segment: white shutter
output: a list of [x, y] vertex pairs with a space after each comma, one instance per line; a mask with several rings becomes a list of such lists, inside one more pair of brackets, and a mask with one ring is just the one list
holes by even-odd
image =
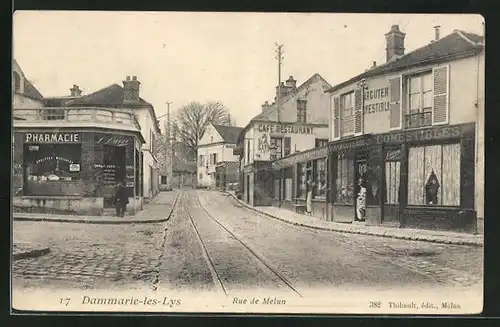
[[402, 128], [403, 115], [402, 114], [403, 110], [402, 105], [402, 77], [400, 76], [395, 78], [389, 79], [389, 88], [390, 114], [389, 112], [390, 120], [390, 130], [398, 129]]
[[363, 96], [361, 87], [355, 90], [354, 97], [354, 135], [359, 135], [363, 134], [363, 105], [362, 96]]
[[433, 98], [433, 102], [432, 121], [433, 125], [448, 124], [449, 122], [449, 65], [438, 67], [433, 69], [433, 90], [434, 94]]
[[336, 140], [340, 139], [340, 112], [340, 98], [338, 97], [334, 97], [333, 102], [333, 140]]

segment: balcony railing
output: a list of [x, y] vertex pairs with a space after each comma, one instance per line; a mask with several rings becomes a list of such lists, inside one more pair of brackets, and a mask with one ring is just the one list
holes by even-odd
[[413, 113], [405, 115], [405, 128], [409, 129], [430, 126], [432, 125], [432, 112], [420, 112], [416, 113]]
[[88, 107], [71, 108], [64, 107], [44, 107], [46, 108], [24, 109], [13, 109], [13, 116], [19, 123], [24, 122], [33, 123], [31, 122], [48, 123], [62, 123], [66, 122], [75, 123], [83, 122], [90, 123], [102, 123], [121, 124], [135, 127], [138, 130], [140, 130], [140, 126], [134, 113], [108, 108]]

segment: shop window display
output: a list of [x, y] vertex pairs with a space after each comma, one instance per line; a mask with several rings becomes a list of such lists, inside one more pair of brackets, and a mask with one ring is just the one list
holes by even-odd
[[434, 145], [409, 148], [408, 169], [408, 204], [413, 205], [433, 205], [456, 206], [460, 205], [460, 144], [446, 144], [442, 145]]
[[25, 144], [23, 149], [24, 155], [24, 193], [27, 195], [65, 195], [78, 194], [79, 190], [76, 184], [80, 179], [81, 163], [81, 144]]
[[352, 157], [347, 156], [343, 153], [339, 153], [338, 156], [337, 168], [336, 183], [336, 203], [354, 205], [354, 161]]

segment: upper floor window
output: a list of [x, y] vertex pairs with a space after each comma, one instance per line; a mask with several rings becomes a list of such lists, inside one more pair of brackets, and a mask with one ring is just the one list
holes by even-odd
[[349, 135], [354, 133], [354, 91], [350, 92], [342, 95], [340, 99], [340, 110], [342, 118], [341, 129], [343, 135]]
[[433, 75], [431, 71], [423, 73], [417, 75], [409, 76], [406, 81], [407, 105], [405, 109], [405, 128], [415, 128], [432, 125], [433, 92]]
[[16, 92], [20, 92], [21, 88], [21, 80], [20, 75], [16, 72], [14, 72], [13, 75], [14, 87], [14, 91]]
[[210, 154], [210, 164], [212, 164], [212, 165], [217, 163], [217, 153], [212, 153], [214, 154]]
[[276, 160], [282, 158], [283, 154], [283, 138], [277, 138], [271, 137], [270, 140], [270, 160]]
[[199, 155], [199, 160], [198, 158], [199, 162], [199, 166], [202, 167], [204, 164], [204, 157], [203, 155]]
[[342, 117], [345, 118], [353, 116], [354, 112], [354, 91], [341, 95], [341, 107]]
[[328, 139], [316, 139], [315, 142], [315, 146], [316, 148], [321, 147], [327, 146], [328, 144]]
[[247, 157], [246, 163], [248, 164], [250, 161], [250, 140], [247, 140], [246, 153], [246, 159]]
[[307, 105], [307, 100], [303, 100], [299, 99], [298, 101], [297, 99], [297, 122], [299, 122], [306, 123]]
[[210, 144], [211, 142], [212, 144], [214, 139], [212, 135], [210, 138]]

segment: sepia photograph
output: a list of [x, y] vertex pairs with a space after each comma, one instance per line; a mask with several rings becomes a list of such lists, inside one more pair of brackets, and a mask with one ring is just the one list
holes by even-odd
[[483, 311], [485, 20], [478, 14], [410, 14], [72, 11], [15, 11], [13, 16], [12, 51], [11, 308], [17, 312], [97, 312], [442, 315], [478, 314]]

